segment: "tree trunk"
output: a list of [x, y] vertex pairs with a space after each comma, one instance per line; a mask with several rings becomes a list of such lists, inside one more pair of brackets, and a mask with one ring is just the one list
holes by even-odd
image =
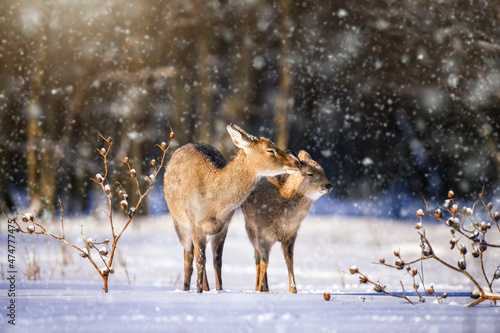
[[43, 130], [41, 121], [42, 117], [42, 109], [40, 103], [40, 97], [42, 86], [43, 65], [45, 57], [45, 49], [44, 28], [39, 28], [37, 41], [38, 45], [34, 55], [33, 74], [31, 81], [31, 95], [27, 115], [27, 136], [26, 159], [28, 175], [28, 191], [30, 203], [33, 209], [38, 210], [42, 208], [42, 201], [43, 189], [40, 185], [40, 178], [39, 180], [42, 159], [40, 155], [42, 137], [44, 137]]
[[[210, 72], [210, 43], [212, 39], [212, 32], [211, 34], [212, 23], [210, 19], [203, 16], [209, 10], [203, 1], [196, 0], [196, 11], [197, 23], [193, 30], [197, 55], [197, 81], [194, 87], [194, 91], [196, 102], [197, 111], [199, 112], [195, 125], [196, 139], [201, 142], [212, 143], [212, 132], [213, 122], [212, 109], [213, 105], [212, 100], [212, 82]], [[207, 14], [210, 18], [211, 13]]]
[[280, 22], [281, 32], [281, 53], [279, 58], [280, 70], [280, 80], [278, 94], [276, 101], [275, 112], [275, 119], [274, 121], [276, 130], [275, 139], [277, 146], [284, 149], [288, 146], [290, 127], [290, 115], [293, 109], [293, 104], [294, 104], [292, 92], [293, 84], [291, 70], [291, 36], [292, 32], [291, 25], [292, 25], [290, 13], [291, 7], [289, 0], [280, 0], [281, 18]]

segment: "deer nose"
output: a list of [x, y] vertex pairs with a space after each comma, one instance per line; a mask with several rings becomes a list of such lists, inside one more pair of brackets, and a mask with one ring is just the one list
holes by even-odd
[[331, 183], [327, 183], [329, 184], [325, 184], [327, 185], [325, 186], [327, 191], [329, 192], [327, 193], [331, 192], [332, 188], [333, 190], [333, 187]]

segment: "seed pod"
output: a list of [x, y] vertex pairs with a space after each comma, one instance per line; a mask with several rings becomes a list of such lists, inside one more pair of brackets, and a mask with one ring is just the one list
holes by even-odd
[[434, 289], [432, 285], [431, 284], [430, 288], [427, 289], [426, 292], [428, 295], [433, 295], [434, 293]]
[[99, 252], [102, 254], [100, 255], [106, 256], [108, 253], [108, 251], [106, 247], [103, 247], [99, 249]]
[[462, 271], [466, 270], [466, 266], [465, 259], [463, 259], [463, 258], [458, 261], [458, 266]]
[[447, 209], [449, 208], [451, 204], [451, 200], [448, 199], [444, 201], [443, 207]]
[[109, 272], [110, 274], [114, 274], [115, 272], [114, 267], [109, 267]]
[[118, 191], [118, 196], [122, 196], [124, 192], [121, 190]]
[[481, 241], [479, 246], [481, 251], [482, 252], [483, 252], [487, 250], [487, 246], [484, 240], [482, 242]]
[[25, 222], [30, 221], [34, 221], [34, 216], [30, 213], [28, 213], [23, 216], [23, 221]]
[[415, 290], [419, 290], [418, 289], [420, 286], [418, 281], [415, 281], [413, 285], [413, 287]]
[[383, 264], [385, 263], [385, 258], [380, 258], [379, 261], [382, 265]]
[[122, 208], [122, 209], [127, 210], [128, 206], [128, 204], [127, 200], [122, 200], [120, 203], [120, 204]]
[[109, 273], [109, 269], [107, 267], [103, 267], [102, 269], [101, 267], [101, 271], [100, 269], [102, 275], [105, 276], [107, 276]]
[[449, 198], [452, 199], [456, 196], [455, 195], [453, 191], [451, 190], [449, 190], [448, 195]]
[[131, 217], [133, 217], [135, 215], [136, 211], [135, 207], [131, 207], [128, 212], [128, 216]]
[[379, 284], [381, 283], [377, 283], [374, 287], [374, 290], [377, 292], [383, 292], [383, 289], [381, 285]]
[[394, 255], [397, 257], [401, 256], [400, 255], [400, 249], [398, 248], [394, 250]]
[[451, 210], [453, 213], [457, 213], [458, 211], [458, 206], [455, 204], [451, 206]]
[[486, 231], [488, 228], [486, 222], [482, 221], [480, 224], [480, 228], [482, 231]]
[[131, 169], [130, 171], [130, 175], [135, 178], [136, 176], [136, 170], [135, 169]]
[[470, 297], [473, 299], [478, 299], [481, 295], [480, 291], [477, 289], [476, 289], [473, 291], [472, 292]]
[[165, 150], [167, 146], [168, 145], [164, 142], [162, 142], [160, 146], [162, 150]]
[[415, 229], [421, 229], [422, 227], [422, 223], [420, 222], [415, 225]]
[[324, 296], [324, 300], [329, 301], [331, 297], [330, 294], [331, 293], [325, 292], [323, 296]]
[[416, 212], [416, 215], [421, 218], [425, 215], [422, 209], [418, 209]]
[[126, 156], [123, 160], [124, 163], [128, 163], [129, 162], [129, 158], [127, 157]]
[[473, 214], [473, 210], [470, 208], [466, 208], [465, 210], [465, 214], [467, 217], [471, 217]]
[[412, 276], [416, 276], [418, 274], [418, 270], [415, 268], [413, 268], [411, 272], [411, 273]]
[[152, 173], [149, 177], [149, 181], [152, 183], [156, 182], [155, 181], [155, 175], [153, 174]]
[[494, 273], [493, 279], [499, 279], [500, 277], [500, 267], [499, 265]]
[[478, 253], [476, 249], [474, 249], [472, 253], [471, 253], [474, 258], [478, 258], [480, 255], [479, 251]]
[[104, 181], [104, 177], [99, 173], [98, 172], [95, 176], [95, 178], [96, 182], [100, 184], [101, 183]]
[[431, 256], [431, 254], [432, 254], [429, 246], [426, 242], [425, 244], [421, 245], [422, 249], [422, 255], [425, 257]]
[[458, 241], [454, 238], [451, 240], [450, 241], [451, 248], [449, 249], [453, 250], [457, 242]]
[[449, 295], [445, 292], [444, 292], [441, 297], [441, 298], [446, 299], [448, 296]]
[[28, 233], [32, 234], [33, 233], [35, 232], [35, 227], [33, 225], [29, 225], [27, 228]]
[[487, 206], [488, 211], [492, 211], [491, 210], [493, 206], [493, 205], [490, 201], [487, 205]]
[[500, 219], [500, 214], [497, 210], [493, 215], [494, 220], [498, 222]]
[[84, 258], [88, 257], [88, 252], [87, 248], [84, 248], [80, 254], [80, 256]]
[[462, 243], [459, 247], [460, 252], [465, 255], [467, 253], [467, 249], [465, 245], [463, 244]]
[[101, 148], [100, 153], [102, 156], [106, 155], [106, 150], [103, 146], [103, 148]]
[[173, 131], [171, 131], [170, 134], [170, 138], [173, 139], [175, 138], [175, 135]]
[[395, 262], [395, 266], [399, 267], [398, 268], [398, 269], [402, 269], [404, 267], [404, 263], [402, 259], [397, 259]]
[[93, 244], [94, 240], [90, 237], [88, 238], [87, 238], [86, 242], [91, 249], [93, 246]]
[[154, 166], [156, 166], [156, 160], [154, 159], [151, 160], [151, 165]]
[[111, 192], [111, 186], [110, 188], [109, 184], [106, 184], [104, 187], [104, 191], [107, 195], [108, 194]]
[[358, 273], [359, 271], [356, 265], [353, 265], [349, 270], [350, 274], [352, 275]]
[[435, 209], [434, 214], [436, 218], [440, 218], [442, 215], [442, 210], [440, 208], [436, 208], [438, 209]]
[[364, 276], [360, 276], [360, 283], [363, 284], [367, 283], [368, 281], [368, 279]]

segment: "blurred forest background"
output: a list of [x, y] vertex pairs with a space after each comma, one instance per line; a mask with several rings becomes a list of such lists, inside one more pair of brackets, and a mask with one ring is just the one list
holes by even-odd
[[[235, 150], [224, 127], [233, 121], [252, 134], [269, 137], [282, 147], [307, 150], [323, 165], [334, 186], [332, 201], [348, 199], [375, 201], [390, 197], [398, 201], [440, 198], [451, 188], [461, 197], [475, 198], [484, 185], [489, 196], [499, 195], [500, 163], [500, 1], [441, 0], [339, 0], [335, 1], [285, 0], [1, 0], [0, 9], [0, 203], [13, 210], [29, 205], [49, 212], [56, 207], [59, 195], [68, 213], [88, 213], [92, 208], [95, 185], [90, 179], [103, 168], [95, 148], [100, 146], [96, 131], [114, 137], [115, 151], [120, 157], [128, 156], [140, 174], [147, 174], [150, 158], [159, 154], [154, 145], [168, 140], [168, 120], [176, 133], [176, 146], [199, 140], [215, 145], [229, 160]], [[127, 183], [120, 163], [110, 165], [120, 181]], [[398, 218], [398, 211], [385, 206], [386, 210]]]

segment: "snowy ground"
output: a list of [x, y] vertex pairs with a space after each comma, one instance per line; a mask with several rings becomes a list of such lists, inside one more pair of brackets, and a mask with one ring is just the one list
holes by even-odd
[[[259, 331], [284, 332], [344, 332], [349, 331], [394, 332], [497, 332], [500, 325], [500, 308], [485, 302], [473, 308], [464, 307], [471, 301], [467, 294], [473, 289], [470, 283], [460, 275], [429, 262], [424, 267], [426, 287], [432, 284], [438, 292], [447, 292], [451, 295], [440, 305], [430, 296], [425, 303], [411, 305], [403, 300], [376, 294], [369, 285], [358, 285], [358, 278], [342, 274], [353, 265], [388, 287], [388, 291], [401, 291], [399, 280], [403, 281], [407, 290], [411, 290], [411, 279], [402, 272], [371, 264], [383, 257], [392, 262], [394, 248], [400, 248], [403, 258], [417, 258], [420, 252], [419, 239], [413, 223], [371, 219], [367, 217], [309, 216], [301, 228], [296, 246], [295, 265], [298, 294], [288, 294], [287, 273], [280, 246], [274, 245], [268, 271], [271, 293], [254, 293], [255, 272], [252, 248], [245, 233], [242, 215], [238, 212], [231, 225], [224, 252], [223, 276], [225, 291], [200, 294], [182, 291], [183, 263], [182, 249], [174, 231], [169, 215], [135, 219], [120, 242], [115, 275], [110, 276], [110, 293], [102, 293], [102, 282], [87, 260], [79, 257], [76, 252], [52, 239], [16, 234], [16, 326], [8, 325], [7, 307], [12, 297], [8, 297], [7, 250], [6, 228], [3, 220], [0, 236], [1, 269], [0, 292], [0, 332], [73, 332], [202, 331], [252, 332]], [[99, 215], [90, 218], [65, 219], [66, 237], [79, 243], [80, 225], [85, 225], [85, 235], [98, 240], [109, 236], [106, 220]], [[449, 230], [437, 224], [430, 224], [425, 227], [436, 250], [452, 262], [457, 262], [456, 253], [448, 251]], [[27, 279], [28, 264], [35, 262], [40, 266], [40, 278], [34, 282]], [[207, 276], [214, 287], [213, 269], [210, 264]], [[328, 302], [323, 300], [324, 291], [331, 292], [332, 300]], [[59, 225], [55, 223], [48, 227], [59, 234]]]

